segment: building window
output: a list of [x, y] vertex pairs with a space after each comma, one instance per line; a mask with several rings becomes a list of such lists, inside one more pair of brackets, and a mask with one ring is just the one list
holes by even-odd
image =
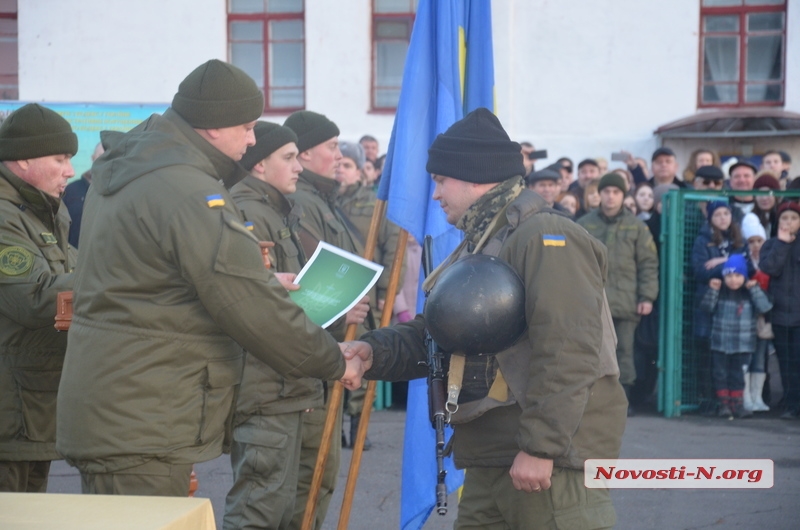
[[305, 73], [304, 9], [303, 0], [228, 0], [228, 52], [230, 62], [241, 68], [252, 77], [263, 91], [265, 96], [265, 111], [285, 112], [305, 108]]
[[18, 77], [18, 47], [17, 24], [17, 0], [0, 0], [0, 99], [7, 100], [19, 100]]
[[782, 105], [784, 100], [786, 21], [786, 0], [702, 0], [701, 15], [701, 77], [699, 101], [701, 107], [720, 107]]
[[381, 110], [394, 111], [398, 105], [405, 61], [417, 7], [417, 0], [372, 0], [372, 54], [373, 58], [372, 73], [371, 101], [373, 110]]

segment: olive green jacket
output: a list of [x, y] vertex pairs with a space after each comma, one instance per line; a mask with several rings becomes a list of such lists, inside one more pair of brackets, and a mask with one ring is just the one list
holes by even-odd
[[[275, 246], [270, 249], [272, 272], [299, 273], [306, 260], [297, 233], [297, 224], [300, 216], [299, 207], [295, 207], [275, 187], [252, 176], [248, 176], [231, 188], [231, 194], [248, 227], [259, 240], [274, 242]], [[239, 424], [254, 415], [283, 414], [323, 406], [323, 389], [321, 380], [311, 378], [287, 379], [252, 355], [247, 354], [241, 389], [237, 402], [235, 423]]]
[[0, 296], [0, 461], [28, 461], [51, 460], [59, 458], [55, 450], [56, 418], [56, 399], [68, 334], [54, 330], [57, 292], [72, 290], [72, 272], [77, 258], [75, 249], [68, 244], [69, 214], [61, 201], [42, 192], [21, 180], [0, 162]]
[[[338, 199], [338, 204], [346, 219], [354, 229], [353, 234], [360, 251], [364, 248], [369, 231], [377, 198], [374, 188], [364, 186], [360, 183], [344, 189]], [[400, 229], [397, 225], [384, 218], [381, 223], [374, 254], [373, 261], [383, 266], [384, 269], [376, 285], [373, 302], [386, 299], [390, 273], [395, 256]], [[401, 270], [401, 279], [404, 272]], [[402, 286], [398, 285], [398, 290]]]
[[86, 199], [81, 238], [81, 253], [75, 277], [74, 313], [58, 399], [57, 450], [84, 473], [111, 472], [144, 463], [154, 458], [179, 465], [216, 458], [229, 445], [234, 404], [244, 365], [243, 348], [284, 376], [340, 379], [346, 366], [334, 338], [309, 321], [273, 275], [264, 266], [257, 240], [244, 226], [234, 202], [219, 180], [231, 187], [246, 174], [242, 168], [202, 138], [170, 108], [161, 116], [157, 114], [113, 141], [92, 168], [93, 182]]
[[[472, 409], [472, 415], [454, 421], [453, 454], [457, 467], [510, 467], [519, 451], [538, 457], [552, 459], [555, 466], [582, 469], [586, 458], [614, 458], [618, 456], [625, 424], [627, 403], [620, 382], [614, 353], [616, 341], [604, 296], [604, 281], [607, 270], [606, 252], [601, 244], [568, 218], [551, 211], [538, 212], [547, 206], [540, 196], [526, 190], [500, 212], [496, 229], [510, 223], [517, 226], [502, 242], [497, 255], [516, 271], [525, 284], [527, 331], [510, 349], [493, 356], [480, 356], [486, 359], [486, 390], [493, 385], [498, 368], [504, 375], [509, 392], [505, 402], [487, 397], [480, 400], [464, 402], [459, 398], [459, 409]], [[426, 358], [424, 339], [425, 317], [419, 314], [415, 320], [369, 333], [364, 338], [374, 348], [374, 364], [365, 376], [369, 379], [403, 380], [427, 376], [427, 368], [418, 364]], [[535, 204], [524, 218], [518, 205], [524, 200], [533, 200]]]
[[579, 219], [577, 223], [606, 246], [609, 259], [609, 271], [606, 289], [613, 318], [627, 320], [638, 320], [637, 304], [641, 302], [652, 302], [657, 298], [659, 289], [658, 272], [658, 256], [653, 238], [648, 227], [632, 213], [623, 207], [620, 213], [612, 218], [607, 217], [600, 209], [594, 210]]

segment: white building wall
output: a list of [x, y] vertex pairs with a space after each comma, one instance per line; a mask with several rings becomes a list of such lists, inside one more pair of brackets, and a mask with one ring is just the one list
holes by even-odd
[[800, 113], [800, 0], [788, 0], [786, 25], [787, 29], [786, 58], [785, 109], [791, 111]]
[[18, 2], [20, 100], [26, 101], [162, 103], [171, 101], [179, 83], [194, 67], [211, 58], [226, 59], [226, 9], [224, 0], [37, 0]]
[[666, 3], [655, 0], [595, 0], [591, 2], [554, 2], [546, 0], [532, 0], [525, 2], [494, 2], [495, 57], [499, 115], [516, 140], [530, 140], [539, 148], [547, 148], [553, 162], [558, 156], [567, 155], [576, 160], [597, 156], [609, 157], [611, 152], [624, 148], [646, 156], [656, 145], [652, 132], [660, 125], [695, 112], [697, 104], [699, 0], [676, 0]]
[[[657, 146], [653, 131], [659, 126], [697, 111], [699, 0], [576, 0], [565, 2], [546, 0], [493, 0], [493, 20], [496, 91], [499, 117], [514, 140], [528, 140], [550, 152], [548, 163], [565, 154], [576, 160], [592, 156], [607, 156], [623, 147], [645, 157]], [[169, 103], [181, 79], [197, 65], [211, 58], [227, 58], [226, 0], [39, 0], [19, 2], [20, 98], [28, 101]], [[370, 0], [366, 0], [306, 1], [306, 108], [326, 114], [340, 126], [342, 139], [356, 140], [365, 132], [378, 137], [383, 152], [387, 147], [394, 115], [370, 112], [371, 46]], [[800, 111], [800, 0], [788, 0], [786, 110]], [[282, 122], [286, 115], [267, 115], [265, 119]]]

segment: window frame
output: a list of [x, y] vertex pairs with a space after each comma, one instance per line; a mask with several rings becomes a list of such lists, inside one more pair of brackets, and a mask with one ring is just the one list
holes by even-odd
[[16, 81], [11, 95], [16, 97], [4, 97], [4, 93], [6, 89], [0, 87], [0, 101], [14, 101], [19, 100], [19, 37], [18, 14], [18, 6], [16, 2], [13, 2], [14, 6], [13, 11], [10, 7], [11, 2], [7, 2], [9, 9], [0, 9], [0, 19], [13, 20], [16, 25], [16, 34], [17, 69], [14, 76]]
[[[786, 75], [786, 54], [788, 15], [788, 2], [784, 0], [783, 4], [763, 5], [746, 5], [746, 0], [742, 0], [742, 4], [734, 6], [721, 6], [707, 7], [700, 0], [698, 80], [697, 108], [733, 108], [756, 107], [779, 107], [785, 105]], [[748, 83], [746, 79], [747, 71], [747, 37], [749, 33], [747, 27], [747, 15], [756, 13], [783, 13], [784, 17], [782, 32], [782, 75], [780, 80], [781, 92], [781, 97], [779, 101], [769, 101], [749, 102], [745, 101], [746, 87], [750, 85], [759, 83]], [[737, 15], [739, 19], [739, 30], [736, 34], [738, 38], [738, 59], [737, 102], [733, 103], [719, 102], [703, 102], [703, 90], [706, 85], [704, 77], [705, 55], [705, 37], [709, 34], [705, 33], [705, 16]], [[728, 33], [734, 36], [734, 31]]]
[[[370, 33], [371, 59], [370, 94], [370, 113], [381, 114], [396, 114], [397, 106], [388, 107], [384, 106], [378, 106], [376, 97], [378, 89], [377, 82], [378, 58], [378, 43], [381, 41], [395, 41], [399, 39], [379, 39], [377, 33], [379, 22], [395, 22], [402, 21], [407, 23], [409, 28], [407, 46], [410, 45], [410, 40], [416, 18], [416, 2], [413, 0], [408, 0], [410, 8], [408, 12], [376, 12], [376, 0], [371, 0], [371, 29]], [[401, 85], [396, 88], [401, 90]]]
[[[264, 93], [264, 105], [263, 114], [282, 115], [305, 109], [307, 100], [307, 52], [305, 32], [305, 0], [301, 0], [302, 8], [300, 12], [283, 12], [275, 13], [266, 11], [255, 13], [231, 13], [231, 0], [227, 0], [226, 5], [227, 14], [226, 25], [227, 52], [228, 62], [232, 62], [232, 41], [231, 22], [263, 22], [262, 35], [264, 61], [263, 65], [264, 71], [263, 87]], [[303, 82], [301, 86], [303, 93], [303, 100], [302, 105], [289, 107], [274, 107], [271, 103], [271, 88], [275, 88], [270, 85], [270, 47], [273, 43], [283, 41], [270, 38], [269, 22], [280, 20], [299, 20], [303, 25], [302, 51], [303, 61]]]

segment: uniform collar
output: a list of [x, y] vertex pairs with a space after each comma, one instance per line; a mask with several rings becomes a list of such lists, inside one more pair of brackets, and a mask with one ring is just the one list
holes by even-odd
[[243, 179], [242, 184], [248, 187], [261, 196], [266, 198], [267, 202], [279, 211], [282, 215], [288, 215], [292, 208], [292, 202], [276, 188], [270, 184], [259, 179], [249, 174]]
[[201, 136], [176, 112], [171, 107], [164, 112], [163, 117], [173, 123], [188, 140], [209, 159], [225, 188], [229, 189], [249, 174], [238, 162], [233, 160], [215, 147]]

